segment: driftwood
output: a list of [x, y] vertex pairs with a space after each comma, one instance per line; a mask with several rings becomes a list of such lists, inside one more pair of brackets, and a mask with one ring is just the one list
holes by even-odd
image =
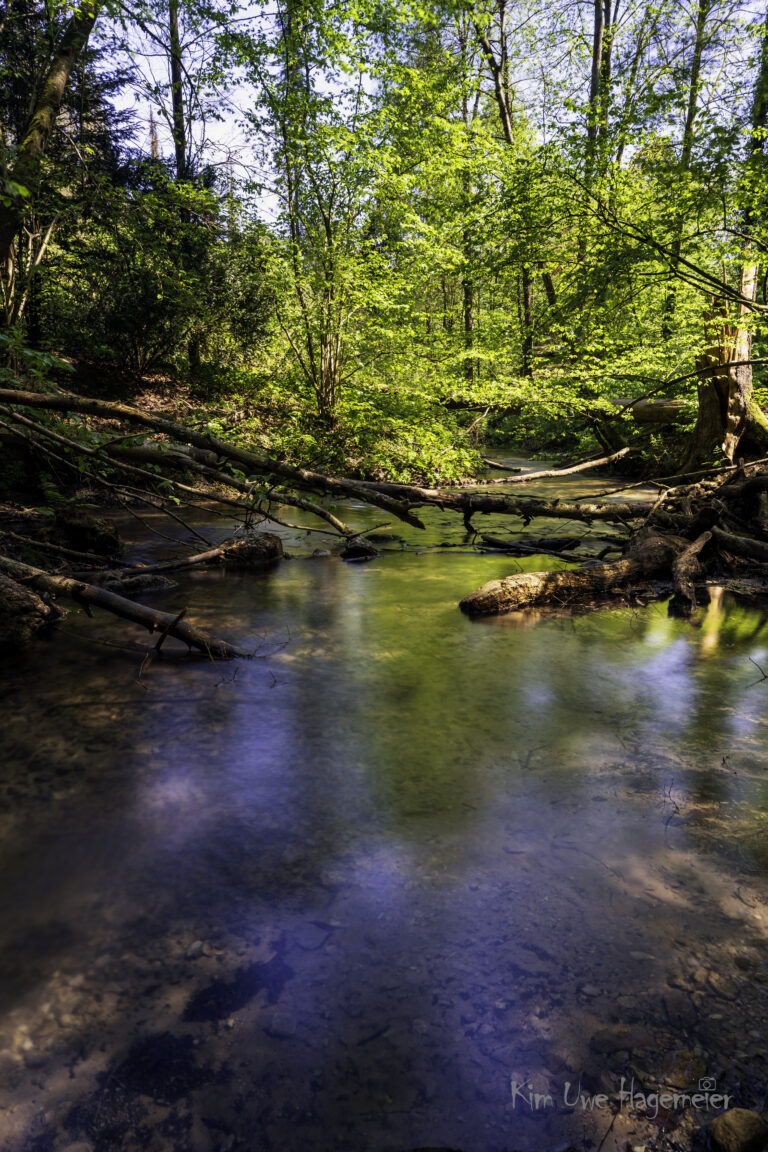
[[484, 464], [490, 469], [504, 471], [512, 473], [518, 473], [522, 471], [521, 467], [509, 466], [487, 457], [481, 457]]
[[466, 486], [512, 485], [523, 484], [545, 479], [565, 477], [615, 463], [624, 458], [630, 453], [631, 448], [626, 447], [610, 455], [601, 458], [584, 461], [578, 464], [558, 469], [543, 470], [525, 473], [511, 477], [495, 478], [480, 482], [476, 481], [466, 481]]
[[592, 565], [578, 569], [549, 572], [520, 573], [487, 583], [460, 602], [461, 610], [472, 616], [498, 614], [539, 605], [561, 605], [592, 600], [643, 581], [672, 566], [677, 555], [685, 549], [685, 541], [662, 535], [652, 529], [645, 529], [633, 540], [625, 557], [617, 561]]
[[63, 595], [88, 609], [93, 605], [145, 627], [151, 632], [160, 633], [159, 643], [167, 636], [173, 637], [213, 658], [227, 659], [248, 656], [243, 651], [225, 641], [212, 636], [183, 619], [183, 612], [177, 615], [159, 611], [132, 601], [113, 592], [63, 575], [56, 575], [0, 555], [0, 572], [17, 582], [49, 596]]
[[692, 616], [697, 607], [696, 594], [696, 583], [702, 574], [699, 555], [712, 538], [712, 532], [707, 529], [676, 558], [673, 569], [674, 583], [674, 594], [669, 605], [669, 614], [681, 616]]

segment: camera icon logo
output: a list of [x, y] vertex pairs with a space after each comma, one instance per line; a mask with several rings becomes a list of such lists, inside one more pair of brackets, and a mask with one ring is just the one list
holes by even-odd
[[708, 1076], [699, 1079], [698, 1085], [700, 1092], [713, 1092], [717, 1086], [717, 1081], [715, 1077]]

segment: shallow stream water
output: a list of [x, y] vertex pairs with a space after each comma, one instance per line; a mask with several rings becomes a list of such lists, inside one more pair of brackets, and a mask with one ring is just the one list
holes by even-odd
[[[378, 559], [360, 565], [312, 553], [330, 538], [280, 529], [292, 558], [267, 573], [195, 572], [147, 600], [170, 612], [189, 604], [195, 621], [257, 653], [253, 661], [217, 665], [173, 651], [148, 665], [120, 646], [143, 636], [115, 620], [77, 613], [0, 674], [3, 760], [0, 795], [0, 1150], [29, 1152], [183, 1152], [401, 1152], [424, 1147], [479, 1152], [554, 1152], [558, 1149], [688, 1148], [722, 1101], [760, 1110], [766, 1100], [768, 1018], [768, 616], [715, 591], [694, 623], [668, 619], [664, 602], [545, 619], [533, 614], [470, 621], [457, 610], [459, 599], [489, 578], [559, 562], [473, 552], [456, 515], [431, 510], [425, 534], [396, 524]], [[154, 560], [171, 546], [143, 532], [131, 555]], [[653, 1092], [707, 1092], [697, 1111], [683, 1100], [659, 1107]], [[599, 490], [607, 482], [575, 478], [557, 487], [566, 498]], [[382, 514], [346, 504], [341, 513], [357, 525], [379, 523]], [[203, 516], [197, 525], [213, 540], [228, 535], [227, 521]], [[487, 520], [495, 535], [511, 526]]]

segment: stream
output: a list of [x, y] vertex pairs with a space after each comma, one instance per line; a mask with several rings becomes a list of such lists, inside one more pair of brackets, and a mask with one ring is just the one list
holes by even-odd
[[[378, 558], [363, 564], [311, 553], [336, 546], [330, 536], [278, 528], [291, 557], [265, 573], [200, 570], [177, 575], [177, 588], [143, 597], [168, 612], [190, 605], [190, 619], [255, 653], [252, 661], [213, 664], [168, 641], [162, 658], [142, 666], [138, 628], [73, 609], [59, 629], [0, 670], [3, 763], [0, 779], [0, 1151], [11, 1152], [404, 1152], [420, 1148], [494, 1152], [697, 1148], [700, 1128], [727, 1104], [761, 1110], [768, 1090], [768, 614], [714, 590], [693, 623], [669, 618], [664, 601], [547, 617], [532, 612], [470, 621], [456, 605], [479, 584], [511, 572], [560, 566], [558, 559], [473, 552], [458, 515], [425, 508], [426, 532], [391, 523]], [[174, 551], [168, 541], [125, 519], [130, 559], [160, 560]], [[570, 499], [612, 487], [606, 479], [577, 476], [529, 489]], [[382, 511], [343, 501], [340, 514], [356, 526], [381, 524]], [[215, 543], [231, 533], [228, 520], [201, 512], [194, 524]], [[476, 517], [480, 528], [501, 536], [521, 527], [509, 518]], [[541, 521], [529, 530], [563, 536], [563, 522]], [[150, 525], [182, 539], [180, 525], [150, 517]]]

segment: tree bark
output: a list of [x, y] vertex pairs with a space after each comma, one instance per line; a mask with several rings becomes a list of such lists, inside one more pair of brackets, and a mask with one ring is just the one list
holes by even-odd
[[37, 632], [60, 616], [55, 606], [45, 602], [35, 593], [4, 574], [0, 572], [0, 650], [19, 647], [31, 639]]
[[498, 514], [518, 516], [526, 522], [537, 517], [568, 519], [590, 523], [595, 520], [618, 523], [645, 517], [655, 506], [649, 502], [630, 502], [603, 504], [580, 503], [576, 504], [533, 497], [523, 497], [431, 489], [387, 483], [360, 481], [358, 485], [367, 492], [376, 491], [406, 500], [413, 505], [432, 505], [461, 512], [467, 521], [475, 513]]
[[172, 121], [177, 182], [182, 182], [187, 179], [187, 147], [182, 74], [182, 51], [179, 32], [179, 0], [168, 0], [169, 34], [169, 68], [171, 80]]
[[704, 532], [677, 557], [673, 571], [675, 592], [669, 606], [670, 615], [688, 617], [695, 612], [697, 605], [695, 591], [695, 584], [701, 573], [699, 555], [712, 538], [712, 532], [708, 530]]

